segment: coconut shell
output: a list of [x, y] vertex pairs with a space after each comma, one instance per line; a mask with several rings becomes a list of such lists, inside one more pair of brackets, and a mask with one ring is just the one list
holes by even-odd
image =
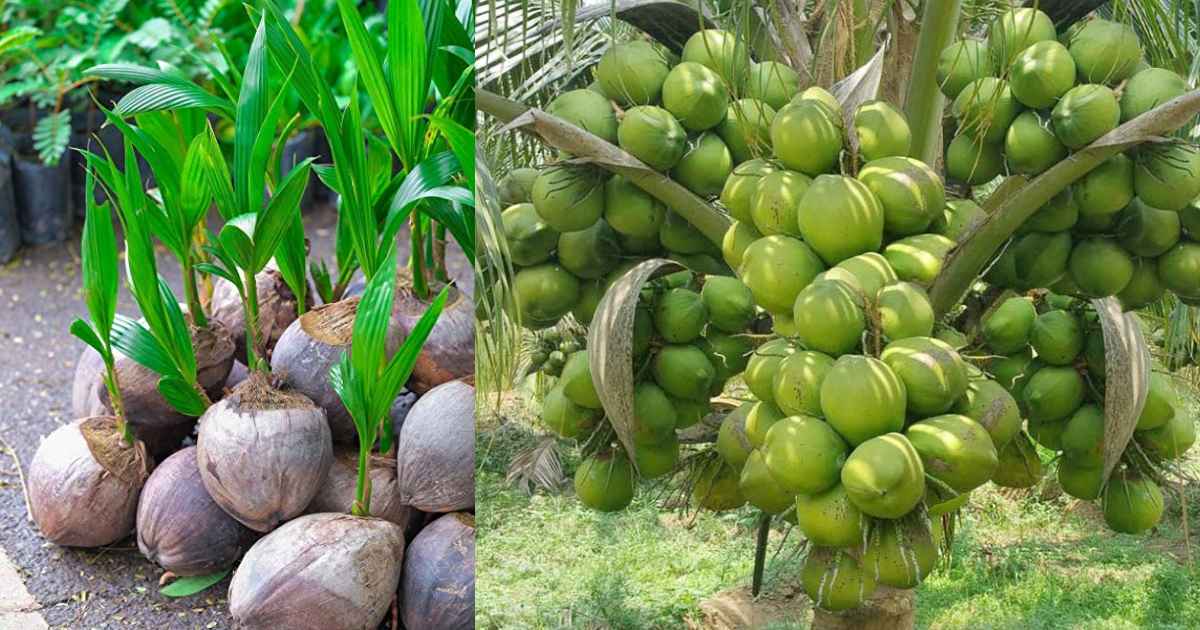
[[373, 630], [383, 620], [398, 586], [405, 548], [403, 531], [393, 523], [381, 519], [357, 517], [345, 514], [322, 513], [303, 516], [287, 523], [258, 541], [247, 553], [233, 576], [229, 590], [229, 604], [235, 627], [245, 630], [316, 630], [349, 629]]
[[139, 493], [148, 473], [148, 461], [143, 445], [136, 443], [132, 446], [125, 444], [115, 429], [116, 418], [100, 416], [75, 421], [53, 431], [41, 443], [29, 467], [27, 485], [31, 516], [43, 536], [51, 542], [64, 546], [97, 547], [115, 543], [130, 534], [134, 529]]
[[462, 381], [452, 381], [432, 389], [418, 400], [404, 422], [398, 436], [398, 476], [402, 502], [426, 512], [450, 512], [474, 508], [474, 427], [475, 387]]
[[[307, 397], [325, 412], [334, 441], [345, 444], [357, 443], [357, 433], [350, 415], [329, 382], [329, 374], [344, 352], [349, 351], [359, 297], [352, 297], [341, 301], [315, 308], [293, 322], [283, 334], [275, 348], [271, 363], [272, 373], [281, 379], [283, 385]], [[389, 325], [387, 348], [389, 354], [397, 349], [407, 329], [394, 319]]]
[[407, 630], [444, 630], [469, 629], [474, 627], [475, 561], [475, 526], [473, 517], [465, 513], [452, 513], [439, 518], [424, 528], [411, 543], [405, 557], [400, 595], [403, 625]]
[[274, 389], [263, 375], [253, 374], [225, 399], [209, 408], [200, 420], [197, 455], [203, 484], [215, 502], [241, 523], [258, 532], [269, 532], [282, 522], [301, 514], [317, 493], [327, 474], [333, 459], [331, 436], [324, 412], [303, 395], [294, 391]]
[[[423, 517], [417, 509], [401, 504], [399, 488], [397, 483], [395, 459], [374, 455], [370, 460], [368, 473], [371, 484], [370, 515], [395, 523], [406, 530], [413, 521]], [[349, 513], [355, 501], [358, 463], [358, 452], [351, 449], [339, 449], [335, 453], [333, 462], [328, 474], [316, 495], [306, 509], [304, 513]]]
[[227, 378], [224, 387], [226, 391], [230, 391], [249, 377], [249, 369], [242, 361], [235, 360], [233, 365]]
[[[474, 305], [470, 296], [451, 285], [446, 304], [424, 345], [411, 375], [408, 386], [414, 392], [422, 394], [441, 384], [473, 374], [475, 361], [474, 338]], [[430, 304], [420, 299], [407, 288], [398, 288], [393, 311], [406, 335], [415, 326]]]
[[[267, 269], [255, 275], [259, 308], [258, 336], [259, 344], [269, 361], [273, 349], [284, 332], [297, 317], [297, 298], [276, 269]], [[236, 348], [236, 357], [240, 361], [247, 364], [245, 316], [244, 302], [233, 284], [223, 279], [216, 279], [210, 304], [211, 318], [224, 324], [231, 332]], [[307, 296], [307, 306], [312, 307], [312, 297], [310, 292]]]
[[[118, 353], [114, 362], [127, 419], [135, 428], [148, 427], [167, 427], [195, 423], [195, 418], [178, 413], [166, 401], [156, 387], [161, 376], [129, 358]], [[219, 400], [233, 364], [234, 342], [229, 330], [220, 322], [212, 320], [206, 329], [192, 328], [192, 339], [196, 357], [198, 381], [212, 400]], [[98, 352], [88, 346], [81, 356], [77, 365], [72, 392], [73, 407], [77, 416], [85, 417], [112, 413], [108, 392], [103, 382], [104, 363]]]
[[137, 511], [137, 540], [142, 554], [168, 571], [181, 576], [210, 574], [232, 566], [241, 552], [243, 543], [249, 532], [214, 502], [202, 484], [195, 447], [188, 447], [165, 459], [149, 477], [143, 489]]

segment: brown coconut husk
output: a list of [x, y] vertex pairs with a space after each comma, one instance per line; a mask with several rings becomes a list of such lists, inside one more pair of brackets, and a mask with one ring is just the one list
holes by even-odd
[[474, 424], [475, 388], [462, 381], [452, 381], [432, 389], [418, 400], [403, 423], [397, 438], [397, 468], [402, 502], [426, 512], [451, 512], [474, 509]]
[[466, 630], [474, 627], [475, 561], [475, 519], [469, 514], [457, 512], [442, 516], [425, 527], [412, 542], [406, 553], [400, 591], [400, 601], [405, 630]]
[[[470, 297], [452, 284], [443, 310], [426, 341], [418, 358], [408, 384], [410, 390], [422, 394], [441, 384], [473, 374], [475, 363], [474, 338], [474, 304]], [[395, 298], [394, 312], [404, 331], [412, 330], [428, 308], [430, 302], [417, 297], [407, 285], [399, 288]]]
[[74, 421], [55, 430], [42, 441], [30, 465], [27, 483], [31, 517], [47, 540], [63, 546], [96, 547], [112, 544], [129, 535], [134, 529], [139, 493], [149, 473], [150, 461], [141, 442], [125, 443], [117, 430], [117, 418], [98, 416]]
[[283, 525], [253, 545], [237, 568], [229, 588], [229, 606], [235, 627], [245, 630], [327, 630], [335, 628], [374, 629], [384, 619], [399, 582], [405, 547], [402, 528], [388, 521], [342, 514], [322, 513], [303, 516]]
[[197, 457], [203, 483], [214, 501], [238, 521], [255, 531], [268, 532], [283, 522], [302, 513], [320, 488], [332, 463], [332, 442], [325, 413], [303, 394], [273, 386], [266, 375], [255, 372], [223, 400], [209, 408], [200, 420], [197, 444]]
[[[255, 275], [259, 309], [258, 332], [258, 342], [268, 361], [276, 344], [283, 333], [297, 317], [297, 298], [278, 270], [267, 269]], [[236, 358], [247, 364], [245, 314], [244, 302], [233, 284], [223, 279], [216, 279], [209, 308], [213, 319], [221, 322], [231, 331], [236, 348]], [[306, 296], [306, 308], [313, 305], [312, 296], [310, 292]]]
[[205, 489], [200, 476], [195, 447], [189, 447], [175, 453], [162, 462], [149, 477], [142, 490], [137, 512], [137, 536], [138, 546], [143, 555], [166, 570], [181, 576], [212, 574], [233, 565], [249, 537], [249, 531], [218, 506]]
[[[407, 531], [414, 521], [423, 522], [423, 516], [419, 510], [402, 504], [396, 475], [396, 462], [394, 458], [374, 454], [370, 459], [368, 474], [371, 482], [370, 503], [371, 515], [394, 523]], [[351, 449], [336, 449], [333, 463], [323, 484], [304, 512], [308, 514], [328, 512], [333, 513], [349, 513], [355, 503], [358, 465], [358, 452]]]

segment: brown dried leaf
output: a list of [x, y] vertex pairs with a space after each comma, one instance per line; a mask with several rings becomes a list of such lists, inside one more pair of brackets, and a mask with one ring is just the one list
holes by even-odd
[[1105, 298], [1090, 301], [1099, 316], [1104, 336], [1105, 348], [1105, 423], [1103, 465], [1103, 478], [1106, 482], [1131, 438], [1145, 403], [1149, 384], [1149, 354], [1136, 313], [1124, 312], [1117, 298]]

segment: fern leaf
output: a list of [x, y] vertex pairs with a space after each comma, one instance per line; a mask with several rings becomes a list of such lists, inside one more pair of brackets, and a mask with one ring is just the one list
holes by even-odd
[[43, 163], [48, 166], [55, 166], [62, 157], [70, 142], [71, 122], [71, 113], [68, 109], [53, 114], [49, 114], [37, 122], [33, 133], [34, 147]]

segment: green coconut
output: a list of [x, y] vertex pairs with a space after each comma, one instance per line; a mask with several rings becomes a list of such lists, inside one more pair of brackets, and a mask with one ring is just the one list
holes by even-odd
[[660, 227], [658, 237], [659, 241], [663, 247], [672, 252], [680, 254], [700, 254], [712, 252], [715, 246], [705, 235], [678, 213], [668, 210]]
[[619, 233], [618, 231], [618, 239], [621, 245], [621, 248], [624, 253], [645, 257], [650, 257], [650, 255], [659, 253], [662, 249], [657, 233], [651, 236], [645, 237], [637, 237]]
[[1134, 267], [1133, 261], [1128, 252], [1113, 240], [1106, 238], [1092, 238], [1077, 243], [1072, 250], [1068, 266], [1072, 280], [1082, 294], [1097, 298], [1116, 295], [1122, 291], [1132, 278]]
[[820, 388], [820, 402], [823, 414], [830, 425], [852, 445], [858, 445], [875, 436], [902, 430], [905, 421], [906, 393], [903, 382], [887, 364], [875, 358], [857, 355], [846, 355], [839, 358], [827, 372]]
[[843, 111], [842, 105], [832, 93], [822, 87], [814, 85], [807, 88], [794, 96], [790, 102], [795, 105], [804, 102], [814, 102], [819, 104], [823, 107], [833, 123], [841, 130], [844, 128]]
[[1112, 216], [1130, 203], [1134, 197], [1134, 168], [1133, 161], [1122, 153], [1109, 158], [1078, 180], [1073, 186], [1074, 197], [1079, 207], [1080, 218]]
[[879, 201], [862, 182], [849, 177], [838, 175], [820, 175], [812, 183], [801, 199], [797, 215], [799, 230], [804, 239], [829, 266], [856, 255], [879, 250], [883, 240], [884, 211]]
[[681, 57], [681, 61], [698, 63], [716, 72], [728, 85], [740, 88], [748, 75], [748, 52], [744, 44], [740, 43], [736, 35], [728, 31], [716, 29], [705, 29], [695, 32], [685, 43]]
[[1103, 85], [1093, 84], [1084, 84], [1072, 88], [1066, 92], [1054, 107], [1051, 117], [1055, 134], [1064, 145], [1072, 149], [1079, 149], [1091, 143], [1115, 128], [1119, 124], [1120, 110], [1115, 94], [1111, 89]]
[[1103, 448], [1105, 428], [1105, 415], [1103, 409], [1097, 404], [1087, 403], [1076, 410], [1066, 422], [1061, 437], [1061, 443], [1064, 456], [1070, 459], [1074, 464], [1084, 467], [1100, 467], [1103, 463]]
[[685, 399], [672, 397], [671, 400], [676, 412], [676, 423], [675, 428], [678, 430], [685, 429], [696, 424], [713, 410], [710, 401], [706, 399], [700, 400]]
[[762, 238], [762, 234], [758, 232], [752, 224], [740, 221], [733, 221], [722, 240], [721, 248], [723, 261], [733, 269], [739, 269], [743, 261], [745, 250], [755, 241]]
[[[1177, 411], [1181, 406], [1169, 376], [1153, 371], [1150, 376], [1149, 386], [1144, 407], [1136, 426], [1136, 431], [1146, 431], [1160, 428], [1177, 415]], [[1192, 419], [1188, 418], [1189, 424]]]
[[559, 383], [565, 395], [574, 403], [591, 409], [601, 409], [602, 405], [593, 383], [589, 362], [589, 355], [587, 350], [581, 350], [570, 354], [563, 368]]
[[652, 363], [652, 370], [655, 382], [670, 395], [684, 399], [699, 400], [708, 398], [710, 388], [715, 377], [715, 368], [701, 349], [693, 345], [665, 345], [656, 354]]
[[711, 390], [714, 395], [718, 395], [723, 388], [724, 383], [730, 378], [743, 372], [747, 364], [749, 354], [754, 350], [753, 344], [747, 337], [725, 334], [711, 327], [697, 343], [705, 353], [716, 370], [716, 376]]
[[798, 90], [800, 81], [798, 73], [787, 65], [774, 61], [764, 61], [751, 64], [746, 90], [747, 96], [763, 101], [776, 110], [786, 105]]
[[634, 435], [639, 445], [661, 443], [673, 436], [677, 420], [676, 410], [671, 400], [663, 390], [652, 382], [641, 382], [634, 387]]
[[788, 170], [776, 170], [760, 178], [751, 203], [750, 212], [753, 223], [758, 231], [764, 235], [785, 234], [798, 236], [797, 211], [801, 199], [809, 187], [812, 181], [809, 177], [799, 172]]
[[846, 459], [841, 471], [841, 481], [851, 501], [865, 514], [879, 518], [895, 519], [904, 516], [920, 503], [925, 491], [925, 470], [918, 452], [904, 435], [894, 432], [874, 437], [857, 446]]
[[701, 296], [708, 313], [709, 321], [714, 327], [729, 333], [737, 333], [744, 332], [755, 316], [755, 308], [752, 294], [747, 286], [738, 279], [729, 277], [711, 277], [706, 279], [701, 291]]
[[[934, 570], [940, 556], [939, 544], [935, 542], [930, 522], [924, 520], [918, 523], [908, 522], [883, 522], [876, 525], [869, 538], [863, 560], [868, 571], [874, 570], [879, 584], [902, 589], [915, 588]], [[940, 523], [933, 523], [932, 527], [940, 527]]]
[[999, 354], [1009, 354], [1017, 352], [1027, 346], [1037, 314], [1036, 309], [1031, 300], [1021, 297], [1014, 297], [1006, 300], [989, 315], [983, 319], [981, 331], [984, 340], [993, 352]]
[[746, 248], [737, 274], [751, 290], [758, 305], [773, 313], [791, 313], [796, 297], [824, 268], [822, 261], [809, 245], [798, 239], [783, 235], [772, 235], [759, 239]]
[[753, 448], [762, 448], [765, 442], [767, 434], [774, 424], [784, 419], [787, 415], [771, 402], [758, 401], [750, 410], [746, 417], [745, 428], [747, 438]]
[[751, 451], [740, 473], [739, 480], [739, 490], [749, 503], [768, 514], [780, 514], [794, 509], [795, 503], [794, 494], [786, 491], [776, 482], [767, 469], [761, 451], [756, 449]]
[[673, 168], [683, 156], [687, 149], [686, 132], [676, 119], [666, 110], [659, 107], [648, 105], [640, 105], [627, 110], [621, 120], [618, 129], [618, 138], [620, 147], [652, 168], [665, 172]]
[[547, 393], [542, 404], [542, 421], [549, 428], [561, 437], [570, 439], [578, 437], [589, 432], [596, 424], [600, 417], [600, 411], [576, 404], [566, 396], [561, 386], [556, 386]]
[[1065, 493], [1080, 500], [1090, 501], [1100, 498], [1102, 489], [1103, 477], [1103, 468], [1099, 466], [1087, 466], [1076, 462], [1065, 456], [1059, 460], [1057, 467], [1057, 477], [1060, 485]]
[[531, 202], [532, 187], [539, 171], [533, 168], [524, 167], [513, 169], [498, 181], [497, 187], [501, 203], [506, 207], [518, 204]]
[[987, 41], [989, 54], [994, 68], [1001, 72], [1008, 70], [1020, 53], [1036, 43], [1055, 40], [1057, 36], [1053, 21], [1043, 12], [1034, 8], [1017, 8], [1001, 14], [990, 26]]
[[1079, 216], [1079, 208], [1071, 188], [1067, 188], [1057, 194], [1035, 212], [1022, 226], [1022, 230], [1036, 232], [1062, 232], [1070, 229], [1077, 223]]
[[1118, 235], [1122, 246], [1134, 255], [1153, 258], [1165, 253], [1179, 241], [1181, 234], [1180, 216], [1176, 211], [1163, 210], [1149, 206], [1140, 199], [1135, 199], [1122, 213], [1118, 225]]
[[672, 434], [656, 443], [639, 444], [635, 452], [634, 458], [639, 475], [646, 479], [655, 479], [666, 475], [674, 470], [679, 462], [680, 446], [676, 437]]
[[[866, 296], [876, 295], [884, 286], [892, 284], [898, 281], [898, 277], [888, 261], [883, 256], [876, 252], [867, 252], [841, 261], [827, 273], [833, 273], [840, 274], [827, 276], [845, 281], [856, 287]], [[849, 277], [841, 273], [841, 271], [848, 273]], [[840, 271], [834, 273], [834, 268]]]
[[557, 232], [542, 220], [531, 203], [521, 203], [509, 207], [503, 211], [501, 217], [503, 230], [508, 243], [510, 258], [513, 264], [519, 266], [535, 265], [546, 261], [551, 257], [559, 239]]
[[1001, 448], [998, 453], [998, 465], [993, 475], [992, 480], [996, 485], [1013, 488], [1027, 488], [1032, 487], [1040, 481], [1043, 475], [1042, 463], [1037, 453], [1036, 448], [1029, 436], [1023, 431], [1018, 431], [1010, 442]]
[[908, 123], [903, 113], [889, 103], [877, 100], [865, 102], [856, 109], [853, 120], [854, 132], [858, 142], [858, 153], [865, 162], [887, 157], [908, 155], [912, 137]]
[[799, 293], [794, 304], [793, 315], [797, 336], [802, 345], [810, 349], [819, 351], [835, 357], [858, 350], [861, 346], [861, 338], [866, 329], [866, 317], [861, 296], [848, 284], [840, 280], [824, 279], [815, 280]]
[[1193, 446], [1196, 440], [1195, 420], [1190, 416], [1183, 414], [1175, 414], [1160, 427], [1138, 432], [1135, 435], [1139, 445], [1150, 454], [1164, 460], [1179, 459]]
[[1039, 315], [1035, 320], [1030, 332], [1030, 343], [1041, 360], [1048, 364], [1060, 366], [1071, 365], [1084, 348], [1084, 333], [1077, 317], [1063, 310], [1051, 310]]
[[612, 228], [622, 235], [640, 238], [654, 238], [656, 243], [659, 230], [664, 220], [666, 210], [662, 203], [626, 178], [619, 174], [609, 179], [605, 186], [604, 193], [605, 205], [604, 218]]
[[1179, 212], [1182, 227], [1185, 233], [1194, 240], [1200, 239], [1200, 200], [1193, 202], [1181, 210]]
[[735, 165], [750, 160], [757, 155], [765, 155], [770, 151], [772, 122], [776, 116], [775, 110], [764, 102], [756, 99], [744, 98], [731, 103], [725, 117], [715, 130], [730, 149]]
[[947, 256], [955, 245], [954, 241], [937, 234], [928, 233], [910, 236], [889, 243], [884, 249], [883, 255], [895, 271], [900, 280], [926, 285], [931, 284], [940, 271]]
[[994, 77], [984, 77], [973, 82], [965, 87], [954, 101], [952, 107], [953, 116], [958, 120], [959, 134], [987, 144], [999, 144], [1004, 141], [1007, 130], [1022, 108], [1020, 104], [1014, 97], [1007, 81]]
[[606, 289], [606, 282], [602, 279], [595, 279], [581, 282], [580, 297], [571, 312], [578, 322], [585, 325], [591, 322]]
[[743, 377], [752, 394], [761, 401], [774, 401], [773, 390], [774, 379], [780, 365], [783, 360], [797, 351], [788, 339], [778, 338], [769, 341], [758, 347], [749, 358]]
[[876, 197], [883, 207], [885, 232], [892, 236], [906, 236], [924, 232], [945, 207], [945, 194], [943, 182], [938, 174], [925, 163], [909, 157], [884, 157], [866, 163], [859, 172], [858, 177]]
[[907, 282], [898, 282], [880, 289], [876, 297], [875, 306], [880, 330], [884, 338], [889, 341], [894, 341], [916, 337], [927, 337], [931, 335], [934, 327], [935, 316], [927, 294], [922, 288], [915, 284]]
[[808, 100], [790, 104], [779, 110], [772, 122], [770, 134], [774, 154], [787, 168], [813, 176], [835, 171], [842, 148], [842, 133], [825, 106], [815, 101]]
[[861, 545], [864, 538], [864, 518], [861, 511], [851, 502], [843, 486], [838, 482], [833, 486], [821, 492], [808, 494], [797, 494], [794, 501], [797, 519], [797, 525], [806, 538], [814, 545], [845, 548]]
[[750, 410], [757, 403], [751, 402], [744, 402], [724, 417], [718, 431], [715, 447], [725, 462], [736, 468], [741, 468], [747, 460], [753, 448], [745, 433], [745, 421]]
[[716, 133], [706, 132], [688, 144], [688, 149], [671, 172], [673, 179], [697, 195], [704, 198], [713, 198], [720, 194], [733, 167], [733, 158], [728, 148]]
[[605, 512], [620, 511], [631, 503], [634, 492], [634, 474], [633, 467], [624, 453], [617, 451], [598, 454], [588, 457], [582, 461], [575, 474], [574, 483], [576, 494], [582, 503], [590, 508]]
[[876, 588], [876, 580], [873, 572], [863, 567], [862, 563], [854, 556], [841, 550], [822, 547], [811, 547], [800, 576], [806, 593], [815, 605], [825, 610], [836, 611], [858, 608], [872, 595]]
[[938, 330], [934, 331], [933, 335], [957, 350], [961, 350], [970, 344], [970, 339], [962, 332], [946, 326], [941, 326]]
[[903, 382], [906, 393], [906, 403], [908, 411], [918, 417], [940, 414], [948, 411], [967, 389], [966, 364], [959, 354], [945, 342], [929, 337], [914, 337], [891, 342], [880, 355], [882, 360]]
[[1181, 296], [1189, 298], [1200, 297], [1200, 243], [1189, 241], [1181, 241], [1158, 259], [1158, 272], [1162, 285], [1167, 289]]
[[1137, 309], [1156, 302], [1164, 295], [1166, 290], [1159, 279], [1157, 260], [1141, 258], [1135, 260], [1134, 271], [1130, 281], [1122, 291], [1117, 294], [1124, 310], [1128, 311]]
[[1066, 231], [1054, 233], [1029, 233], [1017, 238], [1010, 247], [1012, 253], [1016, 287], [1023, 289], [1048, 286], [1065, 274], [1072, 249], [1072, 236]]
[[1103, 19], [1091, 19], [1071, 31], [1067, 43], [1071, 55], [1074, 59], [1080, 80], [1089, 83], [1118, 84], [1133, 74], [1142, 60], [1142, 49], [1135, 31], [1127, 25]]
[[1200, 193], [1200, 148], [1187, 143], [1173, 143], [1144, 148], [1137, 153], [1134, 172], [1134, 191], [1141, 200], [1150, 206], [1164, 210], [1179, 211], [1195, 200]]
[[617, 233], [601, 218], [585, 229], [561, 234], [558, 239], [557, 250], [558, 261], [566, 269], [579, 278], [592, 279], [602, 277], [614, 269], [620, 263], [621, 250]]
[[1003, 172], [1004, 164], [1003, 145], [998, 143], [978, 142], [970, 135], [961, 134], [954, 137], [947, 149], [945, 159], [946, 171], [949, 178], [974, 186], [989, 182]]
[[1126, 122], [1136, 117], [1188, 92], [1189, 88], [1186, 81], [1178, 74], [1169, 70], [1160, 68], [1148, 68], [1134, 74], [1124, 85], [1120, 99], [1121, 122]]
[[761, 180], [767, 175], [777, 170], [774, 165], [764, 159], [752, 159], [741, 163], [736, 166], [726, 180], [720, 195], [720, 200], [735, 220], [750, 225], [754, 224], [751, 212], [754, 195]]
[[1086, 336], [1084, 351], [1084, 356], [1088, 371], [1092, 378], [1101, 383], [1105, 383], [1106, 373], [1106, 367], [1104, 337], [1101, 329], [1095, 329], [1088, 332]]
[[954, 413], [961, 414], [975, 421], [986, 430], [997, 448], [1004, 448], [1021, 429], [1022, 421], [1017, 401], [1005, 388], [995, 381], [988, 379], [971, 381], [963, 397], [958, 400], [952, 409]]
[[556, 116], [610, 143], [615, 143], [617, 139], [617, 119], [611, 103], [605, 96], [589, 89], [576, 89], [561, 94], [553, 99], [547, 106], [545, 111], [549, 114]]
[[948, 99], [954, 100], [967, 85], [980, 78], [996, 75], [987, 57], [987, 44], [981, 40], [963, 39], [948, 46], [940, 53], [936, 76], [940, 89]]
[[969, 199], [950, 199], [946, 201], [944, 210], [936, 216], [930, 227], [930, 231], [946, 237], [957, 242], [970, 229], [984, 221], [988, 215], [978, 204]]
[[662, 104], [680, 123], [688, 131], [702, 131], [715, 127], [724, 119], [729, 105], [730, 97], [727, 86], [716, 72], [703, 65], [693, 62], [683, 62], [671, 69], [662, 86]]
[[562, 164], [544, 169], [535, 179], [532, 190], [532, 202], [539, 216], [552, 228], [560, 233], [582, 230], [594, 224], [604, 213], [604, 184], [607, 178], [601, 171], [587, 167]]
[[655, 307], [654, 316], [655, 327], [661, 337], [669, 343], [688, 343], [698, 338], [708, 321], [708, 310], [700, 294], [685, 288], [676, 288], [670, 290], [660, 297]]
[[841, 437], [825, 421], [809, 416], [791, 416], [776, 422], [766, 434], [762, 447], [765, 463], [775, 481], [786, 491], [805, 494], [816, 494], [831, 488], [838, 483], [839, 476], [847, 457], [848, 447]]
[[739, 488], [739, 471], [718, 459], [704, 464], [694, 483], [692, 491], [692, 497], [699, 507], [712, 511], [721, 511], [734, 509], [743, 505], [746, 501]]
[[998, 464], [995, 445], [991, 441], [991, 436], [978, 422], [959, 414], [934, 415], [907, 428], [904, 435], [920, 455], [920, 459], [931, 476], [960, 492], [969, 492], [986, 483], [996, 471]]
[[1028, 420], [1028, 430], [1031, 436], [1038, 444], [1047, 449], [1053, 451], [1061, 450], [1062, 446], [1061, 441], [1061, 437], [1066, 427], [1066, 421], [1062, 420], [1043, 422], [1039, 422], [1032, 420]]
[[799, 351], [783, 359], [780, 363], [775, 374], [772, 387], [775, 404], [785, 415], [801, 415], [820, 416], [822, 412], [821, 408], [820, 389], [826, 374], [834, 363], [834, 358], [822, 353], [813, 351]]
[[773, 334], [781, 337], [792, 338], [796, 336], [796, 328], [794, 320], [789, 314], [783, 313], [772, 313], [770, 318]]
[[1163, 495], [1157, 484], [1149, 478], [1125, 470], [1110, 478], [1103, 495], [1102, 504], [1106, 524], [1115, 531], [1131, 534], [1138, 534], [1153, 528], [1161, 519], [1164, 508]]
[[670, 69], [668, 56], [661, 47], [643, 39], [613, 44], [601, 58], [595, 69], [596, 78], [605, 94], [623, 106], [648, 105], [658, 102]]
[[518, 271], [513, 282], [513, 290], [516, 303], [522, 318], [522, 324], [529, 328], [538, 329], [552, 325], [573, 308], [580, 298], [580, 284], [578, 279], [557, 264], [545, 263]]
[[1030, 175], [1038, 175], [1067, 157], [1067, 149], [1055, 135], [1049, 124], [1036, 111], [1025, 111], [1018, 115], [1006, 132], [1004, 147], [1004, 151], [1008, 166], [1013, 172]]
[[1030, 422], [1043, 423], [1054, 422], [1068, 418], [1082, 405], [1087, 387], [1079, 373], [1072, 366], [1047, 366], [1040, 369], [1030, 377], [1021, 394], [1021, 399]]
[[1075, 85], [1076, 68], [1075, 63], [1066, 47], [1060, 43], [1052, 40], [1034, 43], [1020, 52], [1012, 63], [1009, 79], [1011, 89], [1015, 98], [1025, 106], [1035, 109], [1049, 108], [1064, 94]]

